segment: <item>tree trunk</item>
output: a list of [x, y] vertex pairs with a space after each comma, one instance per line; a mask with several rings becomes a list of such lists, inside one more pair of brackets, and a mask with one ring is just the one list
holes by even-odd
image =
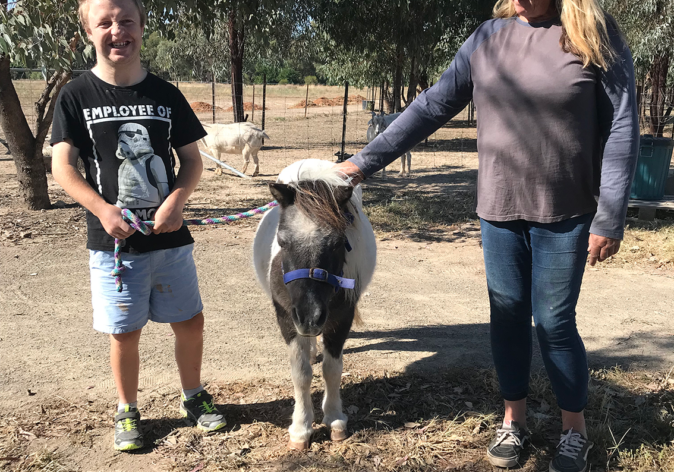
[[385, 79], [383, 87], [383, 92], [384, 110], [385, 114], [389, 114], [393, 113], [395, 108], [393, 98], [391, 93], [389, 89], [390, 85], [388, 79]]
[[0, 126], [3, 130], [6, 138], [8, 147], [14, 160], [21, 193], [27, 207], [32, 210], [47, 209], [51, 206], [49, 198], [46, 172], [41, 148], [36, 148], [36, 142], [24, 114], [17, 94], [11, 79], [9, 57], [0, 53]]
[[395, 68], [394, 73], [393, 94], [393, 98], [394, 112], [399, 112], [401, 107], [401, 95], [402, 73], [402, 63], [403, 61], [402, 46], [400, 42], [397, 46]]
[[418, 74], [418, 85], [419, 87], [422, 91], [428, 88], [429, 88], [428, 73], [424, 70]]
[[244, 25], [242, 20], [237, 21], [237, 13], [233, 7], [229, 14], [229, 40], [231, 63], [231, 84], [232, 94], [233, 114], [234, 122], [244, 122], [243, 96], [243, 80], [242, 69], [244, 50]]
[[655, 56], [650, 69], [651, 87], [650, 120], [650, 130], [652, 135], [656, 137], [662, 137], [664, 132], [665, 104], [667, 93], [666, 89], [670, 58], [668, 53], [664, 53]]
[[410, 74], [409, 79], [409, 84], [407, 92], [406, 105], [408, 105], [415, 99], [416, 95], [416, 91], [418, 82], [417, 65], [416, 57], [413, 55], [411, 62]]

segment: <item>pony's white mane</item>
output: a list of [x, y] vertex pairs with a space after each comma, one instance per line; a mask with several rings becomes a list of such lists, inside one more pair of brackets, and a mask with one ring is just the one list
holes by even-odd
[[[346, 290], [347, 297], [355, 301], [371, 281], [376, 261], [376, 243], [373, 230], [367, 217], [362, 210], [362, 190], [359, 184], [354, 188], [350, 203], [354, 221], [346, 230], [346, 235], [353, 249], [346, 254], [346, 262], [344, 268], [344, 277], [357, 279], [356, 290]], [[277, 207], [266, 213], [259, 225], [256, 234], [254, 244], [254, 263], [258, 280], [269, 297], [272, 298], [269, 280], [269, 273], [273, 257], [281, 250], [276, 239], [276, 234], [280, 212]], [[319, 180], [327, 183], [332, 187], [350, 185], [349, 181], [345, 179], [343, 174], [334, 170], [332, 162], [315, 159], [308, 159], [294, 163], [282, 170], [276, 182], [290, 185], [300, 191], [294, 184], [301, 180]]]
[[[332, 162], [315, 159], [306, 159], [294, 163], [282, 170], [278, 177], [277, 182], [290, 185], [298, 191], [303, 191], [295, 185], [299, 180], [320, 181], [324, 182], [332, 188], [339, 186], [346, 186], [350, 185], [351, 178], [347, 177], [343, 172], [336, 171]], [[358, 185], [354, 190], [350, 202], [356, 209], [362, 209], [362, 189]]]

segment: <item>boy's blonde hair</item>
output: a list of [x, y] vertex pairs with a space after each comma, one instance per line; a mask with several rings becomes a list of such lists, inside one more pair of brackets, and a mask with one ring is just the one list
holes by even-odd
[[[79, 0], [78, 16], [83, 27], [86, 30], [88, 26], [89, 0]], [[141, 28], [145, 26], [147, 21], [147, 16], [146, 11], [144, 5], [141, 0], [132, 0], [139, 12], [141, 24]]]
[[[615, 54], [611, 47], [608, 35], [606, 23], [611, 20], [603, 11], [597, 0], [552, 0], [560, 17], [563, 30], [560, 42], [562, 49], [577, 56], [583, 61], [584, 68], [592, 64], [602, 69], [606, 70]], [[515, 8], [511, 0], [498, 0], [493, 9], [494, 18], [508, 18], [516, 16]], [[611, 25], [617, 28], [616, 24]]]

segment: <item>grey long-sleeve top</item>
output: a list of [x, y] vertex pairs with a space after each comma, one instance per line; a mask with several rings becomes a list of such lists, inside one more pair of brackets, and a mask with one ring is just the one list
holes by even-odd
[[478, 111], [477, 141], [479, 158], [477, 212], [482, 219], [494, 221], [524, 220], [542, 223], [554, 222], [597, 211], [590, 230], [594, 234], [622, 240], [631, 183], [638, 154], [639, 132], [632, 55], [611, 19], [607, 17], [610, 40], [616, 56], [606, 72], [594, 67], [584, 68], [578, 56], [562, 51], [559, 42], [562, 31], [559, 19], [532, 25], [516, 18], [491, 20], [482, 24], [461, 47], [450, 66], [434, 86], [424, 91], [387, 130], [349, 160], [362, 170], [366, 177], [387, 165], [435, 131], [459, 112], [473, 99]]

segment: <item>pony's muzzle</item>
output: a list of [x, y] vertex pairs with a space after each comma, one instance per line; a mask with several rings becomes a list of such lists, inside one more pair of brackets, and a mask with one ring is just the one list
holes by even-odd
[[297, 332], [300, 336], [313, 337], [321, 335], [325, 323], [327, 319], [328, 307], [294, 307], [292, 311], [292, 318]]

